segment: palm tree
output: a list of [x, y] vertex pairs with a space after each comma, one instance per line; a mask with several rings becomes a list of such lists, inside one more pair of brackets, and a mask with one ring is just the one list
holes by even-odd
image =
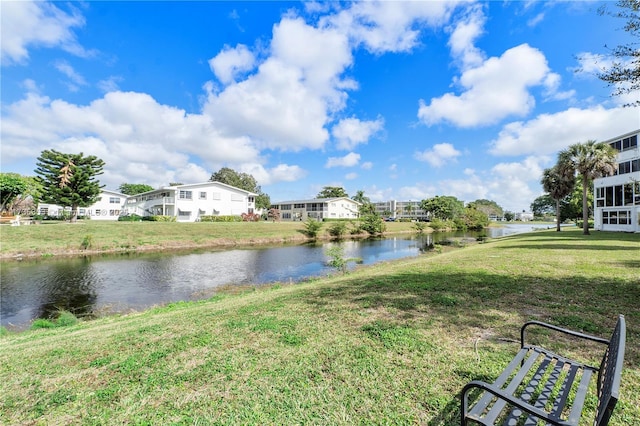
[[572, 172], [581, 177], [583, 189], [583, 235], [589, 235], [589, 229], [588, 220], [589, 214], [587, 197], [587, 193], [590, 183], [593, 179], [614, 174], [617, 168], [616, 158], [617, 152], [613, 147], [606, 143], [590, 140], [586, 142], [574, 144], [559, 153], [558, 161], [557, 165], [563, 173], [568, 173]]
[[568, 170], [563, 170], [556, 165], [552, 168], [544, 170], [541, 182], [545, 191], [556, 201], [556, 216], [557, 232], [561, 231], [560, 222], [561, 224], [560, 204], [561, 200], [568, 196], [572, 192], [575, 185], [575, 178], [573, 172]]

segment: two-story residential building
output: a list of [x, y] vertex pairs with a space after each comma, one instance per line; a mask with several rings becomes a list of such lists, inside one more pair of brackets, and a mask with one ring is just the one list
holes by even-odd
[[169, 186], [128, 197], [125, 204], [125, 214], [135, 214], [141, 216], [152, 216], [156, 215], [173, 216], [180, 222], [192, 222], [199, 221], [201, 216], [214, 215], [212, 216], [227, 215], [239, 216], [245, 213], [255, 213], [255, 198], [257, 194], [218, 182], [207, 182]]
[[618, 151], [617, 160], [617, 172], [612, 176], [594, 179], [594, 229], [599, 230], [634, 232], [640, 232], [640, 149], [638, 142], [640, 135], [640, 130], [636, 130], [606, 141]]
[[[127, 195], [117, 192], [103, 189], [100, 194], [96, 202], [91, 206], [83, 208], [78, 208], [78, 217], [84, 217], [93, 220], [117, 220], [119, 216], [123, 213], [123, 208], [127, 199]], [[71, 213], [71, 208], [53, 204], [41, 203], [38, 206], [38, 214], [42, 216], [60, 217]]]
[[276, 209], [280, 211], [280, 219], [286, 221], [304, 221], [308, 218], [312, 218], [317, 220], [332, 219], [357, 219], [359, 216], [359, 209], [360, 203], [347, 197], [339, 197], [337, 198], [322, 198], [306, 200], [299, 200], [283, 201], [272, 205], [271, 208]]

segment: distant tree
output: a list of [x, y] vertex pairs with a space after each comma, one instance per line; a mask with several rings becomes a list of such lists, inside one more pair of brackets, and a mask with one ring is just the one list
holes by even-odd
[[405, 211], [408, 216], [411, 216], [414, 210], [414, 206], [410, 203], [405, 206]]
[[271, 208], [268, 210], [267, 217], [270, 219], [275, 222], [276, 221], [280, 221], [281, 216], [280, 211], [279, 209]]
[[27, 185], [23, 177], [16, 173], [0, 173], [0, 211], [4, 211], [12, 202], [26, 190]]
[[209, 180], [214, 182], [218, 182], [251, 192], [256, 194], [255, 201], [256, 207], [259, 209], [265, 209], [269, 208], [271, 204], [269, 195], [262, 192], [261, 188], [258, 184], [257, 181], [251, 174], [238, 172], [228, 167], [224, 167], [212, 174]]
[[435, 197], [427, 199], [421, 201], [420, 208], [426, 212], [430, 217], [445, 220], [452, 220], [461, 216], [464, 211], [464, 203], [453, 196], [435, 196]]
[[498, 217], [502, 217], [503, 213], [503, 209], [494, 201], [485, 199], [479, 199], [472, 202], [468, 203], [467, 207], [474, 208], [484, 213], [488, 216], [494, 215]]
[[5, 205], [5, 209], [15, 214], [30, 214], [32, 215], [36, 213], [35, 209], [42, 193], [42, 186], [37, 182], [35, 177], [31, 176], [20, 176], [25, 186], [25, 189], [7, 205]]
[[464, 225], [464, 228], [472, 230], [481, 230], [490, 225], [490, 221], [488, 215], [484, 212], [473, 207], [466, 207], [461, 217], [461, 220]]
[[318, 194], [315, 198], [329, 198], [348, 197], [348, 195], [344, 189], [345, 188], [339, 187], [325, 186]]
[[359, 208], [359, 212], [360, 216], [371, 214], [375, 214], [375, 207], [370, 201], [369, 197], [366, 197], [363, 190], [358, 190], [355, 195], [351, 198], [356, 201], [362, 204]]
[[575, 185], [575, 178], [573, 170], [569, 168], [564, 168], [556, 166], [544, 170], [541, 182], [543, 188], [551, 197], [555, 201], [556, 223], [556, 231], [561, 232], [561, 203], [564, 198], [571, 194]]
[[505, 220], [509, 222], [514, 220], [515, 216], [515, 213], [510, 211], [506, 211], [505, 210], [504, 215]]
[[538, 197], [531, 203], [530, 208], [534, 215], [534, 216], [539, 217], [548, 215], [556, 213], [555, 212], [556, 201], [548, 194], [543, 195]]
[[362, 203], [362, 204], [371, 203], [370, 199], [363, 194], [365, 194], [363, 190], [358, 190], [354, 196], [351, 198], [355, 201]]
[[131, 196], [154, 190], [152, 186], [145, 184], [137, 184], [123, 183], [119, 186], [118, 190], [120, 193]]
[[[640, 92], [640, 50], [637, 46], [638, 43], [630, 43], [627, 45], [619, 45], [611, 49], [610, 53], [615, 59], [612, 65], [607, 69], [602, 69], [597, 78], [616, 88], [612, 96], [620, 96]], [[608, 9], [606, 4], [597, 11], [601, 15], [607, 15], [619, 18], [625, 19], [626, 23], [623, 28], [627, 32], [632, 36], [640, 39], [640, 0], [617, 0], [616, 5], [619, 9], [615, 12]], [[628, 107], [640, 107], [640, 99], [635, 100], [624, 105]]]
[[586, 142], [574, 144], [559, 153], [557, 166], [563, 174], [575, 173], [581, 178], [583, 193], [582, 201], [583, 219], [583, 235], [589, 235], [589, 227], [588, 220], [589, 216], [588, 195], [588, 189], [593, 179], [614, 174], [617, 168], [616, 159], [617, 151], [607, 143], [590, 140]]
[[76, 222], [78, 207], [88, 207], [96, 202], [100, 194], [102, 187], [96, 177], [103, 173], [104, 162], [94, 156], [85, 156], [81, 153], [77, 154], [67, 154], [52, 150], [43, 150], [36, 164], [36, 179], [42, 186], [41, 202], [55, 204], [65, 207], [71, 207], [71, 221]]

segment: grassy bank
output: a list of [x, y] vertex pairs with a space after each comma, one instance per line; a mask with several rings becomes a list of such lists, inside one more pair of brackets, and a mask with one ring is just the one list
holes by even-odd
[[[56, 255], [72, 255], [105, 252], [181, 249], [235, 245], [304, 241], [306, 237], [300, 232], [305, 228], [301, 222], [211, 223], [115, 222], [81, 221], [74, 224], [63, 222], [44, 222], [38, 225], [22, 226], [16, 227], [0, 226], [0, 258], [6, 259], [18, 256], [33, 257]], [[412, 231], [412, 223], [387, 223], [388, 233]], [[325, 235], [329, 225], [325, 224], [320, 234]]]
[[[621, 395], [611, 425], [640, 425], [640, 235], [597, 232], [587, 237], [576, 231], [545, 231], [505, 238], [452, 251], [366, 267], [348, 274], [298, 284], [220, 296], [207, 301], [174, 304], [138, 314], [111, 317], [63, 328], [11, 334], [0, 340], [0, 424], [333, 424], [402, 424], [453, 425], [458, 424], [458, 392], [469, 379], [494, 379], [517, 351], [518, 328], [526, 319], [539, 319], [607, 337], [619, 313], [627, 317], [628, 335]], [[573, 348], [561, 341], [555, 348], [576, 356], [592, 357], [588, 347]], [[587, 410], [594, 410], [595, 397], [589, 396]]]

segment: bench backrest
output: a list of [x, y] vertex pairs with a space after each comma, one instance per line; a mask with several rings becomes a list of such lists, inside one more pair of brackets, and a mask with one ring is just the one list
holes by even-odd
[[598, 404], [594, 426], [606, 426], [608, 423], [614, 408], [618, 400], [625, 348], [626, 332], [626, 326], [624, 316], [620, 315], [606, 351], [603, 357], [598, 375]]

